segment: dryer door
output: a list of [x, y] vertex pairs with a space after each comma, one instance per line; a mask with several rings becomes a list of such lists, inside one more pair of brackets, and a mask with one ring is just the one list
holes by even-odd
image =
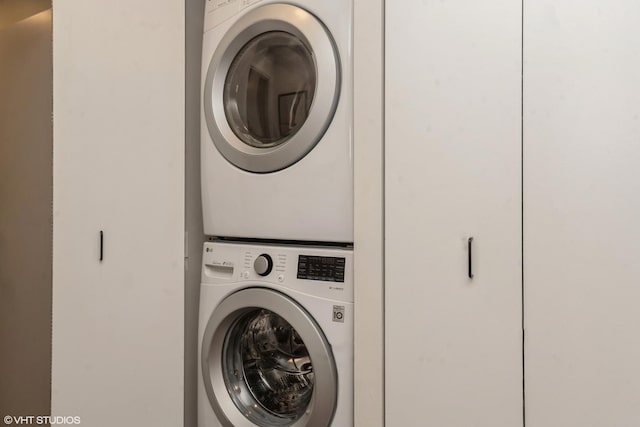
[[330, 425], [335, 409], [337, 398], [337, 373], [331, 348], [316, 322], [303, 308], [290, 298], [278, 292], [262, 288], [249, 288], [237, 292], [224, 299], [213, 313], [204, 332], [201, 352], [202, 376], [209, 402], [220, 421], [227, 426], [291, 426], [326, 427]]
[[229, 162], [244, 170], [260, 173], [273, 172], [287, 167], [304, 157], [321, 138], [333, 117], [337, 103], [340, 83], [339, 62], [333, 41], [328, 31], [316, 17], [296, 6], [285, 4], [269, 4], [249, 11], [231, 27], [220, 42], [208, 67], [203, 96], [205, 119], [210, 136], [217, 149]]

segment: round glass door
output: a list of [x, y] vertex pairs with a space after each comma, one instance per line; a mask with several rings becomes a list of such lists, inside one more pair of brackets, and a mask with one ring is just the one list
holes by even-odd
[[232, 62], [227, 77], [224, 89], [224, 103], [226, 117], [235, 135], [243, 142], [251, 146], [261, 148], [273, 147], [281, 144], [296, 133], [307, 119], [316, 88], [316, 70], [315, 61], [311, 52], [304, 43], [291, 34], [280, 31], [274, 31], [261, 34], [245, 45]]
[[201, 365], [203, 384], [213, 411], [223, 425], [235, 427], [261, 426], [266, 427], [327, 427], [331, 424], [337, 400], [337, 371], [331, 348], [317, 323], [303, 308], [287, 296], [276, 291], [262, 288], [247, 288], [226, 297], [214, 310], [203, 333], [201, 352]]
[[237, 167], [251, 172], [266, 173], [283, 169], [302, 159], [320, 140], [332, 120], [338, 101], [340, 85], [339, 59], [332, 39], [328, 31], [316, 17], [297, 6], [286, 4], [269, 4], [250, 10], [232, 25], [218, 44], [208, 68], [203, 90], [204, 116], [211, 141], [223, 157]]
[[223, 376], [231, 398], [239, 409], [252, 421], [258, 424], [268, 421], [268, 425], [289, 425], [300, 419], [308, 408], [313, 391], [314, 379], [313, 365], [308, 351], [298, 332], [282, 317], [266, 309], [256, 309], [241, 316], [227, 332], [223, 348], [222, 365]]

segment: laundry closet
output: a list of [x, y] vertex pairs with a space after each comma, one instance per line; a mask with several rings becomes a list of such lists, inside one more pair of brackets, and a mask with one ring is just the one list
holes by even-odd
[[[325, 362], [338, 352], [349, 385], [322, 382], [322, 390], [342, 390], [347, 400], [328, 393], [313, 401], [300, 382], [301, 402], [333, 411], [356, 426], [531, 427], [635, 426], [640, 424], [639, 319], [640, 237], [637, 164], [640, 160], [640, 48], [635, 37], [640, 8], [633, 0], [558, 2], [548, 0], [506, 1], [353, 1], [353, 34], [335, 32], [340, 61], [353, 54], [353, 70], [345, 75], [353, 106], [328, 101], [328, 110], [352, 109], [352, 130], [343, 115], [329, 135], [352, 137], [353, 203], [340, 211], [353, 216], [353, 223], [327, 239], [342, 246], [311, 248], [300, 241], [322, 242], [322, 234], [287, 234], [286, 221], [276, 224], [276, 235], [253, 221], [262, 210], [242, 211], [235, 184], [245, 185], [251, 173], [268, 174], [245, 157], [234, 170], [227, 161], [234, 149], [206, 146], [203, 152], [221, 166], [204, 171], [214, 181], [229, 166], [223, 205], [205, 198], [205, 210], [223, 219], [225, 203], [251, 228], [241, 232], [233, 222], [202, 231], [199, 166], [200, 135], [237, 135], [217, 116], [224, 107], [215, 96], [201, 112], [202, 85], [224, 87], [216, 67], [231, 67], [232, 57], [221, 57], [208, 78], [209, 64], [200, 65], [203, 11], [185, 17], [184, 3], [135, 2], [122, 5], [87, 0], [80, 2], [54, 2], [54, 179], [52, 412], [80, 417], [87, 425], [197, 426], [197, 398], [207, 420], [258, 422], [264, 416], [272, 425], [304, 422], [311, 412], [285, 409], [275, 415], [257, 411], [245, 419], [237, 409], [257, 402], [231, 396], [222, 384], [247, 385], [224, 374], [220, 364], [235, 365], [237, 358], [203, 357], [202, 349], [241, 348], [241, 342], [222, 339], [216, 325], [254, 326], [247, 316], [233, 323], [209, 306], [209, 317], [198, 320], [201, 268], [221, 305], [232, 287], [245, 280], [282, 290], [283, 282], [307, 281], [302, 311], [284, 291], [268, 303], [274, 311], [286, 305], [317, 339], [308, 347]], [[310, 257], [335, 265], [325, 271], [332, 280], [340, 277], [341, 258], [352, 275], [342, 290], [317, 291], [330, 282], [299, 268]], [[246, 300], [236, 296], [222, 305], [229, 313], [246, 308]], [[338, 330], [346, 313], [353, 325], [353, 337]], [[272, 172], [303, 165], [301, 158], [275, 166]], [[336, 366], [323, 362], [324, 377], [336, 379]], [[274, 186], [255, 188], [255, 199], [265, 198]], [[301, 96], [281, 99], [295, 112]], [[334, 291], [346, 295], [343, 303], [327, 303]], [[209, 28], [233, 28], [232, 22], [224, 19]], [[320, 426], [336, 419], [313, 414]], [[339, 23], [344, 17], [326, 14], [322, 20]], [[278, 239], [294, 243], [294, 249], [277, 246]], [[237, 30], [249, 43], [256, 35]], [[273, 294], [250, 291], [253, 299]], [[198, 32], [188, 30], [200, 18]], [[323, 192], [323, 202], [336, 201]], [[281, 130], [272, 123], [267, 133]]]

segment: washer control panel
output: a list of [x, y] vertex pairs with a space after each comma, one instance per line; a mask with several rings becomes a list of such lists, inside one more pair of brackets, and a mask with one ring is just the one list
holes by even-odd
[[316, 280], [334, 282], [344, 282], [345, 266], [345, 257], [320, 256], [300, 255], [298, 256], [297, 278], [301, 279]]
[[353, 291], [352, 250], [347, 248], [339, 248], [295, 246], [257, 245], [229, 242], [208, 242], [204, 244], [202, 279], [202, 283], [219, 284], [235, 282], [247, 282], [258, 285], [262, 283], [282, 286], [330, 298], [337, 298], [347, 301], [352, 300]]

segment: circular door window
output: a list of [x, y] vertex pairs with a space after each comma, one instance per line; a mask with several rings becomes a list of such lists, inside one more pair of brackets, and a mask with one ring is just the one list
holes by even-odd
[[[201, 366], [205, 389], [215, 413], [225, 425], [234, 426], [256, 425], [265, 426], [293, 426], [326, 427], [330, 425], [337, 399], [337, 373], [330, 347], [319, 327], [305, 310], [286, 296], [275, 291], [259, 288], [250, 288], [238, 292], [225, 299], [214, 311], [204, 332], [201, 353]], [[256, 307], [256, 301], [260, 302], [260, 307]]]
[[301, 159], [318, 143], [333, 117], [339, 94], [339, 63], [332, 39], [323, 24], [312, 15], [299, 7], [283, 4], [271, 4], [253, 9], [242, 17], [228, 30], [215, 51], [207, 72], [203, 96], [205, 118], [210, 137], [218, 150], [229, 162], [244, 170], [260, 173], [273, 172], [287, 167]]
[[267, 420], [268, 425], [289, 425], [300, 419], [308, 408], [313, 391], [314, 379], [313, 366], [308, 350], [298, 332], [284, 319], [271, 311], [263, 309], [256, 309], [241, 316], [227, 332], [223, 348], [222, 369], [224, 380], [230, 395], [236, 406], [254, 423], [262, 423]]
[[234, 59], [230, 67], [224, 88], [224, 99], [225, 115], [234, 134], [243, 142], [253, 147], [264, 148], [274, 147], [285, 142], [296, 133], [307, 119], [315, 92], [316, 82], [316, 67], [312, 53], [303, 42], [291, 34], [280, 31], [274, 31], [261, 34], [247, 43]]

